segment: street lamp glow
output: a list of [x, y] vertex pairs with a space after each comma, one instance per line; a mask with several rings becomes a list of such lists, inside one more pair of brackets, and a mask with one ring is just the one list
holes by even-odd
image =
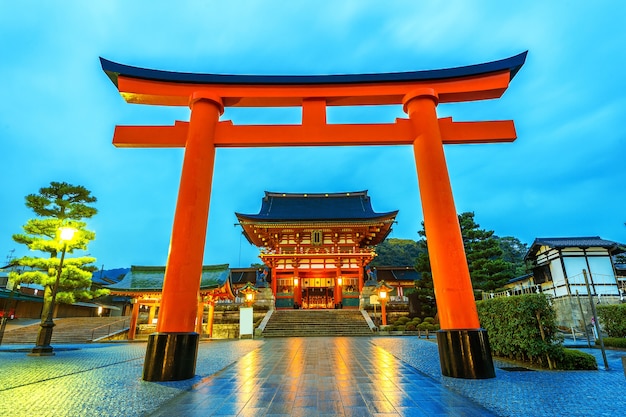
[[71, 227], [62, 227], [59, 229], [60, 235], [60, 240], [64, 242], [66, 242], [72, 240], [77, 230]]

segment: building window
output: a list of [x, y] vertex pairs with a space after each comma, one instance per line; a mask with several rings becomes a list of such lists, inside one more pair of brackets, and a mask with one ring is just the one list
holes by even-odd
[[321, 230], [316, 230], [311, 232], [311, 241], [312, 245], [322, 245], [323, 243], [323, 234]]

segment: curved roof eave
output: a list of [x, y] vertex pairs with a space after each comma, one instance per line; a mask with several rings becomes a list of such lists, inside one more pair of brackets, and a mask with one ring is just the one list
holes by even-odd
[[236, 217], [241, 221], [242, 220], [252, 221], [260, 223], [299, 223], [322, 222], [334, 222], [338, 223], [345, 222], [365, 222], [380, 221], [396, 217], [399, 211], [399, 210], [383, 213], [374, 213], [377, 215], [370, 217], [363, 217], [359, 218], [353, 217], [347, 218], [311, 218], [309, 219], [300, 217], [296, 218], [286, 219], [273, 218], [263, 215], [258, 214], [256, 215], [243, 214], [235, 212]]
[[143, 68], [117, 63], [100, 57], [102, 69], [117, 87], [119, 76], [165, 82], [204, 84], [259, 85], [303, 85], [336, 84], [389, 83], [400, 82], [451, 79], [499, 72], [504, 71], [509, 71], [511, 81], [525, 62], [528, 51], [526, 51], [508, 58], [479, 64], [450, 68], [403, 72], [352, 74], [318, 75], [246, 75], [224, 74], [196, 73], [168, 71]]

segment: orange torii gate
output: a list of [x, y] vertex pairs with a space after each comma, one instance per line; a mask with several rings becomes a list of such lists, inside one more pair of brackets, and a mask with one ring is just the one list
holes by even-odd
[[[101, 58], [102, 68], [128, 103], [173, 106], [190, 106], [190, 122], [177, 122], [172, 126], [116, 126], [113, 142], [116, 147], [185, 147], [185, 152], [164, 283], [157, 333], [150, 335], [143, 371], [143, 380], [156, 381], [188, 379], [194, 376], [199, 334], [194, 333], [198, 295], [206, 234], [216, 147], [326, 146], [359, 145], [413, 145], [441, 330], [437, 333], [442, 375], [462, 378], [490, 378], [495, 376], [487, 334], [480, 327], [443, 148], [443, 144], [510, 142], [517, 139], [513, 121], [456, 122], [449, 118], [437, 119], [437, 104], [500, 98], [525, 61], [527, 52], [506, 59], [475, 65], [446, 69], [395, 73], [306, 76], [262, 76], [185, 73], [154, 70], [123, 65]], [[327, 124], [326, 106], [390, 105], [401, 103], [409, 118], [381, 124]], [[235, 125], [230, 121], [218, 121], [225, 107], [302, 107], [302, 123], [298, 125]]]

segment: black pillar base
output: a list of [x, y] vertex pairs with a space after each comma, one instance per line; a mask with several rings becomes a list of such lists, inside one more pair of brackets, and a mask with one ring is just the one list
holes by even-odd
[[148, 381], [174, 381], [194, 378], [199, 339], [199, 334], [193, 333], [154, 333], [149, 335], [143, 371], [143, 380]]
[[55, 352], [53, 351], [53, 347], [49, 346], [35, 346], [27, 356], [54, 356]]
[[441, 330], [437, 332], [437, 338], [442, 374], [449, 377], [469, 379], [486, 379], [495, 377], [495, 370], [492, 359], [490, 347], [486, 329], [481, 329], [469, 330]]

